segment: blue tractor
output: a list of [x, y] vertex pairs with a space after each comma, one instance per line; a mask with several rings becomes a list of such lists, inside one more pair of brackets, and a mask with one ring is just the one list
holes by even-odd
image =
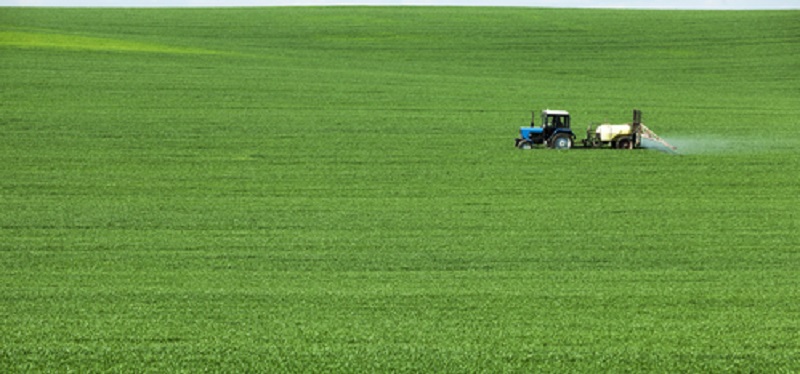
[[520, 138], [516, 139], [515, 147], [522, 149], [531, 149], [535, 146], [540, 145], [556, 149], [570, 149], [574, 143], [576, 137], [570, 127], [570, 116], [567, 111], [559, 110], [550, 110], [548, 109], [541, 112], [541, 119], [542, 127], [537, 127], [534, 122], [535, 114], [534, 112], [530, 127], [520, 127]]

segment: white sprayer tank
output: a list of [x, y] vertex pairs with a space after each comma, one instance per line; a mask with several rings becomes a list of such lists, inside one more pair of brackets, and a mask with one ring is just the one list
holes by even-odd
[[615, 138], [620, 135], [630, 135], [632, 132], [632, 126], [628, 124], [614, 125], [608, 124], [604, 124], [597, 127], [596, 131], [601, 141], [606, 142], [612, 141]]

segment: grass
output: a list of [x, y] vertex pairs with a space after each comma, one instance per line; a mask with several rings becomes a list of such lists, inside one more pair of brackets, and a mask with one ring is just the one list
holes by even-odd
[[[5, 371], [498, 371], [791, 372], [800, 369], [798, 334], [798, 178], [798, 28], [796, 11], [720, 12], [458, 8], [327, 8], [237, 9], [4, 9], [0, 15], [0, 145], [0, 281], [0, 370]], [[533, 109], [569, 109], [578, 133], [591, 122], [628, 122], [633, 108], [643, 109], [645, 124], [682, 148], [679, 156], [652, 151], [517, 151], [511, 142]]]
[[178, 48], [155, 44], [140, 43], [104, 38], [99, 38], [53, 33], [10, 31], [0, 33], [0, 45], [15, 48], [28, 48], [81, 50], [96, 51], [125, 52], [139, 52], [162, 53], [186, 53], [190, 54], [203, 53], [214, 53], [200, 49]]

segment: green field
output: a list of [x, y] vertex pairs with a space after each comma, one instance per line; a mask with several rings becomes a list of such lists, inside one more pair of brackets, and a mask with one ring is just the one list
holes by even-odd
[[[522, 8], [330, 7], [322, 8], [158, 9], [0, 9], [0, 372], [151, 372], [156, 371], [279, 372], [799, 372], [800, 360], [800, 11], [659, 11], [526, 9]], [[569, 109], [577, 134], [593, 122], [629, 123], [632, 109], [640, 108], [649, 127], [680, 147], [678, 156], [654, 150], [516, 150], [512, 141], [535, 109]]]

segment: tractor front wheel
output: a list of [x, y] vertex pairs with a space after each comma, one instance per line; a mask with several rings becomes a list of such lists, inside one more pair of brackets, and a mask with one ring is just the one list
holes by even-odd
[[633, 149], [633, 143], [632, 139], [628, 138], [622, 138], [624, 139], [620, 139], [617, 143], [617, 148], [620, 149]]
[[518, 144], [518, 147], [519, 149], [528, 150], [533, 148], [533, 145], [528, 141], [523, 141]]
[[572, 146], [572, 142], [571, 138], [567, 135], [558, 135], [552, 142], [552, 148], [557, 149], [570, 149]]

